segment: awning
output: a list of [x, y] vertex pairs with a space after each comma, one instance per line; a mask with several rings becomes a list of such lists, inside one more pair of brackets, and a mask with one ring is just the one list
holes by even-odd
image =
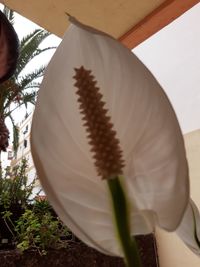
[[26, 1], [22, 0], [4, 0], [2, 3], [46, 29], [55, 34], [62, 37], [69, 24], [66, 12], [75, 17], [84, 24], [88, 24], [113, 36], [120, 39], [124, 44], [130, 48], [134, 47], [168, 24], [200, 1], [196, 0], [169, 0], [165, 1], [161, 0], [103, 0], [99, 1], [95, 0], [43, 0]]

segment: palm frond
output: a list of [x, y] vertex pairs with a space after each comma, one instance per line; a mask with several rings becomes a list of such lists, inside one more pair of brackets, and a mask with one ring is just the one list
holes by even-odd
[[32, 91], [34, 92], [28, 93], [23, 94], [23, 106], [24, 104], [27, 109], [27, 106], [29, 103], [33, 105], [35, 105], [36, 101], [37, 92], [36, 91]]
[[7, 109], [13, 101], [13, 100], [16, 96], [20, 90], [19, 86], [18, 85], [13, 78], [10, 78], [10, 79], [6, 81], [0, 85], [0, 114], [4, 114], [5, 113]]
[[13, 128], [13, 150], [15, 155], [16, 155], [19, 145], [19, 129], [15, 123], [13, 117], [10, 115], [8, 116], [12, 124]]
[[35, 57], [46, 51], [57, 48], [55, 47], [51, 46], [53, 47], [49, 47], [42, 49], [38, 49], [34, 52], [33, 57]]
[[26, 45], [27, 44], [29, 43], [31, 39], [35, 37], [41, 30], [42, 29], [36, 29], [34, 30], [22, 38], [20, 42], [20, 50], [24, 50], [23, 49]]
[[41, 83], [39, 80], [38, 82], [34, 81], [29, 83], [25, 86], [25, 87], [23, 91], [24, 92], [28, 91], [29, 93], [30, 91], [30, 89], [34, 89], [34, 91], [38, 91], [39, 87], [40, 88]]
[[[37, 69], [32, 72], [27, 74], [22, 77], [21, 78], [19, 83], [21, 88], [22, 88], [22, 92], [25, 89], [32, 87], [34, 80], [35, 80], [43, 76], [45, 68], [47, 67], [45, 66], [41, 66], [41, 67]], [[37, 83], [38, 87], [39, 87], [40, 83]], [[34, 84], [35, 86], [36, 84], [36, 83]]]
[[39, 89], [39, 88], [41, 84], [41, 82], [31, 82], [31, 84], [30, 82], [26, 88], [27, 89], [35, 89], [35, 90]]
[[21, 93], [20, 99], [18, 102], [17, 99], [15, 105], [13, 105], [11, 109], [10, 106], [11, 108], [11, 105], [10, 105], [5, 108], [4, 109], [4, 118], [9, 117], [15, 110], [24, 105], [25, 105], [26, 110], [28, 106], [28, 104], [30, 104], [35, 105], [36, 101], [37, 93], [37, 91], [33, 91], [30, 93]]
[[[52, 46], [44, 47], [40, 47], [41, 43], [51, 34], [45, 30], [41, 29], [36, 29], [25, 36], [20, 42], [20, 52], [17, 65], [16, 70], [13, 76], [4, 83], [0, 85], [0, 112], [4, 117], [4, 118], [8, 117], [11, 121], [13, 126], [13, 145], [14, 153], [16, 154], [19, 143], [19, 132], [12, 115], [13, 112], [23, 105], [27, 108], [29, 103], [34, 105], [37, 97], [37, 92], [41, 82], [46, 66], [42, 66], [38, 68], [34, 69], [29, 72], [25, 69], [28, 63], [41, 54], [51, 49], [57, 48]], [[5, 7], [3, 12], [11, 23], [14, 24], [14, 12], [8, 8]]]
[[18, 61], [17, 67], [15, 73], [15, 75], [16, 79], [19, 75], [21, 71], [22, 72], [26, 65], [37, 55], [42, 53], [42, 51], [36, 53], [40, 44], [50, 35], [50, 33], [44, 30], [42, 30], [38, 29], [40, 30], [36, 30], [31, 34], [30, 34], [23, 39], [20, 44], [20, 55]]
[[3, 12], [4, 14], [12, 25], [14, 25], [14, 14], [13, 10], [10, 9], [6, 6], [4, 6]]

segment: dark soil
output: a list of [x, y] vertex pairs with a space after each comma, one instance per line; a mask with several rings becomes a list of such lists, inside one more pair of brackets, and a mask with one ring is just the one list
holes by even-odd
[[[112, 257], [104, 255], [95, 250], [88, 247], [81, 242], [75, 242], [71, 241], [66, 249], [54, 250], [48, 251], [48, 254], [44, 256], [40, 256], [37, 251], [27, 251], [22, 254], [15, 250], [0, 250], [0, 266], [3, 267], [125, 267], [122, 259], [117, 257]], [[140, 248], [140, 253], [142, 257], [143, 267], [158, 267], [157, 253], [156, 254], [154, 241], [151, 234], [148, 236], [142, 236], [138, 238], [137, 237]]]
[[100, 253], [92, 249], [81, 243], [71, 242], [67, 249], [55, 250], [49, 251], [47, 255], [41, 256], [35, 251], [30, 251], [20, 254], [17, 250], [3, 251], [0, 252], [0, 266], [3, 267], [84, 267], [98, 267], [96, 266], [103, 267], [125, 267], [124, 263], [123, 263], [122, 259], [103, 255]]

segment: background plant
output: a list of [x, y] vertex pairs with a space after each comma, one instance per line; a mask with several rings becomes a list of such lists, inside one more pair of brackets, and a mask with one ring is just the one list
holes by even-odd
[[0, 172], [1, 177], [0, 182], [0, 226], [1, 224], [0, 231], [0, 239], [7, 240], [8, 243], [12, 243], [16, 240], [15, 221], [22, 215], [26, 208], [28, 208], [34, 200], [33, 189], [35, 188], [35, 184], [36, 178], [29, 182], [27, 174], [28, 165], [26, 159], [22, 159], [19, 165], [12, 168], [8, 166], [5, 171]]
[[67, 227], [63, 225], [59, 218], [52, 215], [49, 205], [47, 201], [36, 201], [32, 210], [28, 209], [25, 210], [24, 214], [20, 217], [16, 223], [17, 242], [17, 246], [20, 250], [24, 251], [28, 249], [37, 249], [40, 254], [43, 255], [47, 254], [49, 249], [58, 249], [67, 246], [67, 241], [62, 239], [62, 237], [66, 237], [69, 233]]
[[56, 214], [47, 200], [38, 195], [40, 194], [34, 195], [33, 190], [35, 187], [36, 178], [30, 183], [27, 174], [28, 164], [26, 159], [22, 159], [19, 165], [12, 168], [6, 168], [6, 170], [1, 172], [0, 187], [0, 239], [7, 239], [13, 248], [16, 247], [23, 251], [30, 249], [35, 249], [42, 255], [46, 254], [49, 249], [58, 249], [66, 246], [68, 237], [72, 236], [68, 229], [61, 221]]
[[24, 209], [31, 203], [33, 194], [33, 190], [35, 186], [36, 177], [32, 181], [28, 181], [27, 171], [28, 167], [27, 158], [26, 160], [25, 158], [21, 160], [20, 164], [12, 168], [11, 167], [7, 167], [5, 171], [1, 172], [0, 187], [0, 208], [6, 210], [11, 209], [11, 207], [15, 207], [19, 206], [23, 209]]

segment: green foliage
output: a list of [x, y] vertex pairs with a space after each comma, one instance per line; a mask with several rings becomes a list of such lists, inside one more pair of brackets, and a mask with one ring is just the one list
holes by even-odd
[[68, 230], [59, 219], [54, 217], [48, 209], [46, 211], [45, 209], [50, 207], [47, 201], [39, 201], [35, 203], [33, 210], [27, 209], [19, 219], [16, 224], [17, 240], [18, 244], [17, 247], [22, 251], [29, 249], [37, 249], [40, 254], [43, 255], [47, 254], [49, 249], [58, 249], [62, 247], [66, 247], [67, 243], [63, 239], [62, 241], [60, 237], [68, 235]]
[[46, 199], [42, 199], [44, 200], [36, 200], [34, 203], [34, 212], [37, 214], [42, 214], [46, 212], [51, 212], [52, 210], [52, 208], [49, 203]]
[[[47, 200], [37, 196], [33, 198], [33, 191], [35, 183], [35, 179], [30, 185], [26, 173], [28, 167], [26, 159], [23, 159], [19, 165], [13, 168], [8, 168], [1, 174], [0, 183], [0, 238], [5, 235], [5, 230], [8, 235], [7, 239], [10, 239], [12, 244], [15, 244], [22, 252], [28, 249], [36, 249], [42, 255], [46, 255], [49, 249], [59, 249], [67, 246], [66, 238], [69, 234], [68, 228], [60, 221]], [[4, 233], [2, 232], [4, 225]]]
[[31, 198], [33, 189], [35, 186], [35, 179], [30, 183], [28, 183], [28, 178], [26, 174], [27, 168], [28, 168], [27, 161], [26, 159], [22, 159], [21, 163], [13, 168], [7, 168], [5, 172], [3, 173], [1, 178], [0, 181], [0, 206], [4, 207], [5, 210], [7, 210], [12, 206], [19, 206], [19, 205], [24, 209], [31, 202]]

